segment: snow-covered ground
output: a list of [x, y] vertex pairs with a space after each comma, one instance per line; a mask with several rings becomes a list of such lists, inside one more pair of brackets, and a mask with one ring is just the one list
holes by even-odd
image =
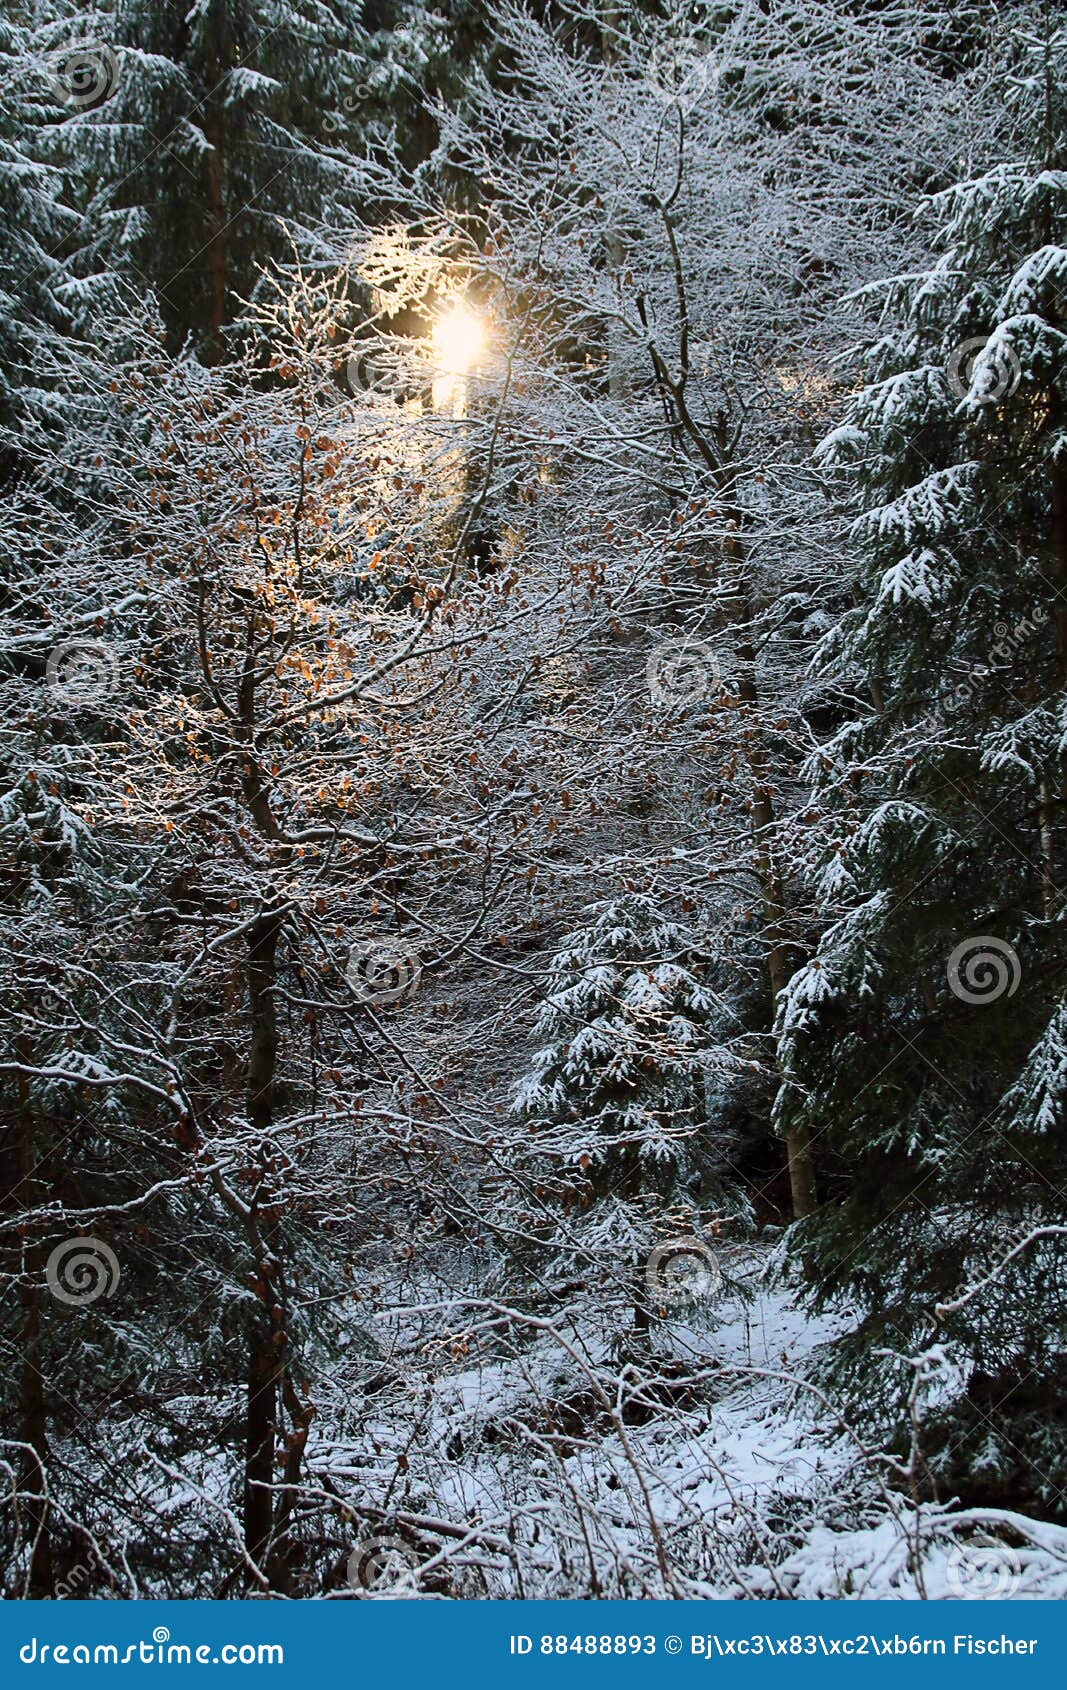
[[[682, 1318], [656, 1320], [648, 1344], [618, 1340], [620, 1314], [582, 1287], [552, 1318], [483, 1295], [474, 1258], [449, 1256], [435, 1288], [422, 1268], [381, 1291], [403, 1292], [377, 1320], [354, 1303], [349, 1338], [331, 1376], [322, 1371], [303, 1494], [313, 1502], [292, 1593], [309, 1598], [432, 1599], [620, 1597], [713, 1599], [1062, 1599], [1067, 1597], [1067, 1530], [1008, 1510], [911, 1503], [878, 1450], [865, 1444], [811, 1379], [816, 1353], [841, 1323], [804, 1312], [785, 1283], [768, 1275], [766, 1254], [751, 1248], [737, 1262], [733, 1284]], [[141, 1493], [153, 1516], [160, 1582], [172, 1561], [188, 1556], [196, 1594], [214, 1595], [240, 1539], [233, 1503], [233, 1469], [205, 1446], [153, 1454]], [[85, 1557], [79, 1591], [152, 1597], [157, 1575], [133, 1582], [129, 1565], [145, 1559], [149, 1545], [120, 1539], [121, 1496], [90, 1522], [99, 1550]], [[129, 1434], [125, 1470], [145, 1461], [133, 1427], [114, 1426], [116, 1439]], [[427, 1293], [467, 1277], [467, 1301], [437, 1301]]]
[[[466, 1355], [441, 1356], [437, 1371], [406, 1367], [407, 1413], [394, 1395], [365, 1424], [381, 1456], [374, 1473], [361, 1473], [355, 1563], [384, 1549], [370, 1580], [370, 1595], [771, 1598], [906, 1598], [1059, 1597], [1067, 1594], [1067, 1531], [1011, 1512], [926, 1504], [917, 1508], [888, 1484], [887, 1465], [844, 1422], [825, 1395], [807, 1382], [813, 1352], [833, 1334], [833, 1321], [812, 1319], [781, 1284], [767, 1283], [758, 1257], [747, 1263], [748, 1297], [729, 1295], [679, 1321], [658, 1323], [648, 1351], [593, 1344], [591, 1311], [572, 1307], [551, 1322], [510, 1311], [511, 1349], [500, 1354], [501, 1308], [470, 1307]], [[472, 1364], [474, 1354], [490, 1314], [497, 1353]], [[341, 1450], [335, 1445], [313, 1457], [337, 1472]]]

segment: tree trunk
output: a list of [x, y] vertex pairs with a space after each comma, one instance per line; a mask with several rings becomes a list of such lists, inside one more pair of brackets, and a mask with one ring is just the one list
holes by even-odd
[[[786, 1148], [792, 1207], [794, 1219], [801, 1219], [814, 1212], [817, 1205], [817, 1192], [810, 1138], [806, 1127], [793, 1126], [786, 1129], [784, 1136]], [[788, 984], [789, 970], [785, 962], [785, 954], [782, 946], [772, 946], [768, 961], [771, 990], [774, 998]]]
[[212, 362], [220, 361], [223, 353], [222, 331], [227, 321], [227, 259], [225, 195], [224, 126], [219, 90], [222, 74], [221, 64], [216, 57], [207, 70], [210, 89], [204, 108], [204, 134], [209, 146], [206, 157], [209, 228], [207, 244], [208, 308], [208, 353]]
[[[763, 912], [768, 980], [773, 1005], [787, 985], [792, 971], [784, 934], [785, 898], [781, 875], [772, 849], [770, 833], [775, 820], [773, 799], [767, 781], [767, 761], [759, 726], [754, 723], [746, 753], [753, 780], [752, 820], [757, 874]], [[807, 1128], [790, 1127], [784, 1132], [794, 1220], [812, 1214], [817, 1202], [813, 1160]], [[739, 673], [738, 694], [754, 715], [759, 702], [755, 674], [755, 650], [746, 637], [739, 640], [736, 647]], [[739, 568], [738, 621], [743, 628], [751, 626], [752, 609], [742, 583], [744, 563], [737, 540], [729, 541], [727, 551]]]
[[645, 1256], [638, 1252], [634, 1264], [634, 1293], [633, 1328], [635, 1335], [643, 1340], [647, 1338], [651, 1328], [651, 1312], [647, 1280], [647, 1261]]
[[277, 1027], [274, 997], [281, 912], [268, 908], [250, 930], [248, 942], [248, 981], [250, 1028], [247, 1091], [249, 1125], [259, 1137], [257, 1179], [252, 1198], [253, 1224], [260, 1241], [255, 1266], [255, 1290], [259, 1305], [251, 1319], [248, 1362], [244, 1510], [245, 1547], [250, 1557], [261, 1567], [269, 1556], [273, 1532], [273, 1485], [278, 1414], [278, 1402], [285, 1332], [274, 1283], [276, 1263], [269, 1241], [276, 1228], [272, 1225], [260, 1227], [258, 1212], [270, 1157], [269, 1131], [273, 1120], [275, 1075], [277, 1056]]
[[[1067, 691], [1067, 577], [1067, 468], [1057, 463], [1052, 469], [1051, 507], [1053, 538], [1056, 565], [1054, 579], [1056, 590], [1053, 606], [1061, 673], [1061, 686]], [[1063, 842], [1067, 835], [1067, 751], [1060, 758], [1060, 840], [1061, 864], [1067, 853]], [[1059, 423], [1062, 406], [1054, 399], [1050, 422], [1054, 426]]]
[[275, 1351], [271, 1345], [269, 1327], [265, 1330], [263, 1321], [254, 1315], [250, 1342], [247, 1384], [247, 1401], [244, 1515], [245, 1547], [252, 1560], [261, 1568], [270, 1552], [273, 1523], [273, 1498], [270, 1486], [273, 1480], [277, 1409], [277, 1368]]
[[[790, 974], [788, 950], [784, 936], [785, 901], [782, 881], [769, 836], [776, 817], [768, 778], [766, 753], [757, 714], [756, 654], [751, 639], [752, 610], [747, 558], [741, 535], [744, 513], [732, 503], [729, 470], [732, 448], [726, 414], [720, 411], [709, 435], [695, 422], [684, 395], [688, 374], [688, 318], [681, 261], [668, 213], [663, 207], [664, 223], [674, 266], [681, 324], [678, 378], [673, 381], [661, 356], [653, 349], [653, 365], [656, 378], [674, 410], [681, 430], [693, 445], [723, 497], [724, 512], [730, 523], [724, 551], [734, 568], [736, 625], [739, 631], [735, 647], [738, 666], [738, 695], [749, 711], [751, 726], [742, 739], [753, 782], [752, 824], [756, 876], [764, 912], [764, 938], [769, 984], [773, 1000], [786, 985]], [[785, 1136], [794, 1219], [804, 1218], [814, 1210], [817, 1200], [810, 1138], [806, 1130], [789, 1128]]]
[[[609, 320], [606, 330], [606, 350], [609, 397], [621, 404], [630, 396], [625, 364], [626, 341], [625, 332], [620, 324]], [[623, 292], [621, 276], [626, 254], [625, 240], [620, 229], [610, 225], [605, 235], [605, 259], [608, 271], [614, 279], [613, 290], [620, 315], [623, 307]], [[600, 32], [602, 60], [610, 68], [617, 56], [614, 36], [620, 25], [619, 8], [612, 0], [602, 9]]]
[[[29, 1586], [30, 1598], [46, 1598], [54, 1595], [51, 1544], [46, 1495], [47, 1421], [44, 1387], [40, 1308], [43, 1253], [40, 1243], [31, 1237], [25, 1246], [19, 1295], [22, 1307], [19, 1436], [24, 1446], [20, 1487], [27, 1498], [27, 1517], [32, 1540]], [[18, 1175], [23, 1201], [32, 1208], [37, 1196], [35, 1120], [25, 1073], [19, 1075]], [[17, 1040], [18, 1060], [28, 1069], [33, 1054], [25, 1034]]]

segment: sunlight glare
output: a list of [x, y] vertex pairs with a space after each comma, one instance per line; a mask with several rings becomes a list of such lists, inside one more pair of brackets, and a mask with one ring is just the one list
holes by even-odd
[[484, 347], [485, 339], [483, 322], [462, 299], [457, 299], [434, 321], [432, 332], [432, 345], [437, 369], [441, 375], [465, 376], [476, 363]]

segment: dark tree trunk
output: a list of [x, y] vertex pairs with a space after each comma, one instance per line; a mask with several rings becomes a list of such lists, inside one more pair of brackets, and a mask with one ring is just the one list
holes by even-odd
[[[764, 924], [764, 938], [768, 981], [773, 1005], [788, 983], [792, 970], [785, 934], [786, 909], [784, 888], [771, 840], [775, 817], [774, 803], [768, 784], [768, 765], [761, 734], [755, 726], [746, 752], [753, 780], [752, 831]], [[786, 1129], [785, 1138], [793, 1217], [800, 1220], [814, 1211], [817, 1201], [813, 1160], [808, 1130], [794, 1127]], [[756, 652], [747, 637], [739, 640], [736, 649], [739, 669], [738, 694], [755, 717], [759, 702], [756, 678]], [[751, 627], [752, 609], [746, 590], [738, 593], [738, 621], [743, 628]], [[738, 541], [730, 540], [726, 549], [736, 562], [741, 582], [744, 578], [745, 559]], [[742, 515], [737, 511], [735, 521], [739, 528]]]
[[277, 1409], [277, 1359], [269, 1329], [261, 1319], [254, 1316], [250, 1341], [247, 1386], [247, 1420], [244, 1517], [246, 1551], [256, 1564], [262, 1568], [270, 1552], [273, 1524], [273, 1496], [270, 1487], [273, 1480]]
[[277, 1228], [259, 1213], [270, 1153], [269, 1131], [273, 1120], [277, 1042], [277, 1026], [274, 994], [282, 913], [269, 907], [250, 930], [248, 941], [248, 982], [250, 1034], [247, 1082], [248, 1117], [252, 1133], [259, 1136], [257, 1181], [252, 1200], [252, 1224], [256, 1239], [255, 1288], [258, 1305], [251, 1318], [248, 1365], [244, 1507], [245, 1546], [250, 1557], [262, 1568], [270, 1554], [273, 1532], [273, 1489], [280, 1388], [285, 1332], [275, 1281], [278, 1266], [270, 1243]]
[[[1067, 572], [1067, 468], [1057, 463], [1052, 470], [1051, 509], [1055, 563], [1055, 588], [1052, 609], [1056, 630], [1062, 686], [1067, 692]], [[1061, 760], [1061, 798], [1067, 815], [1067, 753]], [[1059, 422], [1060, 408], [1057, 402], [1053, 411], [1053, 423]]]
[[208, 216], [207, 265], [208, 293], [208, 354], [212, 361], [222, 360], [223, 348], [222, 331], [227, 321], [227, 271], [228, 267], [225, 177], [225, 131], [219, 86], [222, 78], [221, 64], [217, 58], [208, 69], [210, 91], [205, 102], [203, 128], [210, 149], [206, 155]]
[[[33, 1237], [26, 1243], [20, 1287], [22, 1322], [20, 1338], [20, 1439], [24, 1446], [20, 1487], [26, 1497], [27, 1522], [32, 1544], [28, 1594], [33, 1598], [46, 1598], [54, 1595], [51, 1545], [45, 1477], [47, 1453], [47, 1421], [41, 1335], [41, 1277], [43, 1270], [43, 1250]], [[37, 1195], [35, 1119], [25, 1075], [19, 1077], [19, 1116], [18, 1171], [22, 1200], [32, 1207]], [[18, 1058], [28, 1068], [33, 1057], [27, 1037], [18, 1039]]]
[[635, 1334], [642, 1339], [647, 1338], [651, 1327], [651, 1312], [647, 1279], [647, 1264], [644, 1256], [639, 1252], [635, 1258], [634, 1275], [634, 1295], [633, 1328]]

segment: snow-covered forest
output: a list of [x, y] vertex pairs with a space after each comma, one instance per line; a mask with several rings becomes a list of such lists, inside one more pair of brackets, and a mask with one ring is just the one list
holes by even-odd
[[0, 1348], [0, 1538], [7, 1598], [962, 1597], [1067, 1596], [1067, 19], [1052, 0], [158, 0], [13, 0], [0, 23]]

